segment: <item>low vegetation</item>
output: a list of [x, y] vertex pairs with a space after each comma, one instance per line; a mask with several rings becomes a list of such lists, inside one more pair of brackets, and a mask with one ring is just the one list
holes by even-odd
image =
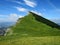
[[[60, 29], [59, 29], [60, 28], [59, 25], [56, 24], [52, 22], [48, 21], [47, 19], [45, 21], [47, 20], [48, 22], [46, 22], [44, 23], [44, 20], [42, 20], [42, 18], [40, 18], [35, 14], [34, 13], [31, 13], [31, 12], [26, 16], [22, 18], [17, 21], [16, 25], [13, 26], [10, 28], [11, 31], [8, 32], [6, 36], [3, 37], [3, 36], [0, 36], [0, 45], [60, 45]], [[51, 24], [53, 23], [54, 24], [53, 27], [52, 26], [47, 24], [47, 23], [50, 23]], [[38, 19], [36, 19], [37, 16], [39, 18], [39, 20]], [[55, 25], [57, 25], [59, 28], [56, 27]], [[36, 15], [35, 17], [34, 15]], [[39, 21], [40, 20], [40, 21]], [[41, 20], [42, 20], [42, 21]], [[12, 33], [11, 33], [12, 32]]]

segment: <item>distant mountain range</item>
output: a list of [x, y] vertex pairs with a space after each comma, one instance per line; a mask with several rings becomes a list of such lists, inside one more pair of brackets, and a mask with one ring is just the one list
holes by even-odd
[[12, 26], [16, 23], [14, 22], [0, 22], [0, 30], [4, 30], [11, 26]]
[[0, 26], [10, 26], [15, 24], [15, 22], [0, 22]]

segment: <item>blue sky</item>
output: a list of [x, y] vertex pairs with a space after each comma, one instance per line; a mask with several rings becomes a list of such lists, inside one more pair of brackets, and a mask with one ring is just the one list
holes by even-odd
[[28, 11], [31, 11], [40, 15], [48, 19], [58, 22], [60, 21], [60, 0], [0, 0], [0, 22], [10, 21], [11, 22], [16, 22], [16, 21], [19, 17], [23, 17], [23, 16], [27, 15]]

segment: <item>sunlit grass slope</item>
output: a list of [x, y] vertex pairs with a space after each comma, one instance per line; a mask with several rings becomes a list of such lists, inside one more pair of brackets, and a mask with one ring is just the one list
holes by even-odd
[[[6, 36], [0, 36], [0, 45], [60, 45], [60, 29], [58, 28], [56, 26], [60, 27], [56, 24], [47, 20], [47, 21], [37, 16], [37, 15], [34, 14], [34, 13], [30, 13], [24, 17], [25, 17], [21, 18], [17, 21], [16, 25], [12, 26], [9, 30], [9, 31]], [[44, 23], [44, 21], [47, 23]], [[49, 22], [50, 24], [48, 24]], [[50, 24], [52, 24], [52, 26]], [[36, 18], [36, 17], [38, 17]], [[38, 19], [37, 18], [38, 18]], [[55, 27], [56, 27], [56, 28]]]
[[19, 37], [9, 39], [7, 40], [0, 41], [0, 45], [60, 45], [60, 36], [48, 36], [44, 37], [23, 37], [17, 38]]
[[[14, 34], [22, 36], [60, 36], [60, 30], [54, 27], [47, 25], [46, 23], [50, 23], [49, 20], [45, 23], [43, 23], [44, 20], [42, 20], [43, 19], [38, 17], [39, 19], [38, 20], [35, 18], [39, 15], [35, 16], [34, 15], [36, 14], [32, 13], [29, 13], [28, 15], [18, 20], [15, 26], [13, 27], [12, 28]], [[43, 21], [37, 21], [40, 20], [41, 20]], [[47, 20], [46, 18], [45, 22]], [[52, 21], [51, 24], [53, 23]], [[57, 25], [57, 24], [56, 23], [56, 25]]]

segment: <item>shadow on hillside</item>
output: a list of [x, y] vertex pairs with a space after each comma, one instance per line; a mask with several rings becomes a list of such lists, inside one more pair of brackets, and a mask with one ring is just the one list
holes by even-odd
[[44, 23], [52, 27], [53, 28], [55, 28], [60, 29], [60, 25], [57, 24], [45, 18], [34, 13], [30, 12], [31, 13], [32, 13], [36, 20], [40, 22]]

